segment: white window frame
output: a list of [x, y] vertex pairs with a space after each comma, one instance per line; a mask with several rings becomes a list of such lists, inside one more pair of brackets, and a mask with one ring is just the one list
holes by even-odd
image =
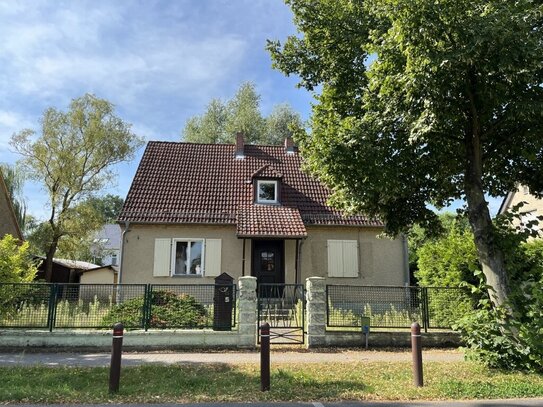
[[[272, 204], [276, 204], [279, 202], [278, 199], [278, 181], [274, 180], [257, 180], [257, 184], [256, 199], [257, 203]], [[261, 199], [260, 196], [260, 186], [263, 184], [273, 184], [274, 186], [274, 195], [275, 199], [273, 200]]]
[[[172, 238], [171, 255], [171, 266], [170, 268], [172, 277], [204, 277], [205, 261], [205, 238]], [[201, 257], [200, 272], [196, 274], [192, 274], [188, 273], [190, 265], [191, 252], [190, 254], [191, 247], [190, 243], [194, 242], [200, 242], [202, 247]], [[186, 266], [185, 273], [176, 273], [176, 247], [178, 242], [186, 242], [188, 250], [188, 261]]]

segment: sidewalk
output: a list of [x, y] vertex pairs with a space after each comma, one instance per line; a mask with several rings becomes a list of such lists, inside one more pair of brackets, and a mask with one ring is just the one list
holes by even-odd
[[[271, 362], [279, 364], [288, 363], [340, 363], [363, 362], [409, 362], [413, 359], [410, 351], [383, 351], [335, 350], [331, 352], [308, 352], [280, 351], [274, 352], [272, 348], [271, 357]], [[163, 364], [215, 363], [232, 364], [260, 363], [260, 354], [256, 352], [243, 352], [226, 351], [222, 352], [205, 353], [195, 352], [171, 353], [147, 353], [125, 352], [122, 357], [123, 366], [133, 366], [150, 363]], [[0, 353], [0, 366], [26, 365], [69, 366], [109, 366], [111, 357], [110, 353], [33, 353], [20, 352], [18, 353]], [[429, 350], [423, 352], [423, 361], [452, 362], [464, 361], [462, 352], [455, 350]]]

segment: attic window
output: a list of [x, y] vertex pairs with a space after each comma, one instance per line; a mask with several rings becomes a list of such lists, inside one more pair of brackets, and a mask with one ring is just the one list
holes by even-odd
[[257, 180], [257, 195], [256, 197], [257, 203], [270, 204], [274, 204], [278, 203], [278, 182], [271, 180]]

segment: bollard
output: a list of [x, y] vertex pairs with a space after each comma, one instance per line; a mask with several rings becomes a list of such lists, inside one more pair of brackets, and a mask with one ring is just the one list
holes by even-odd
[[113, 327], [112, 351], [111, 358], [110, 370], [109, 385], [109, 393], [117, 392], [119, 390], [119, 386], [121, 369], [121, 356], [122, 352], [123, 332], [123, 327], [122, 323], [116, 323]]
[[261, 391], [270, 391], [270, 326], [267, 322], [260, 326], [261, 346]]
[[423, 387], [423, 376], [422, 355], [421, 332], [421, 328], [418, 322], [414, 322], [411, 326], [411, 342], [412, 346], [413, 366], [413, 375], [414, 385], [418, 387]]

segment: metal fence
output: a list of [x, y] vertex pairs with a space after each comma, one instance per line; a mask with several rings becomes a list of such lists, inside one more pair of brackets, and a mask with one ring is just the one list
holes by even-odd
[[237, 294], [235, 285], [219, 285], [213, 284], [191, 285], [111, 284], [52, 284], [30, 283], [0, 283], [0, 328], [26, 328], [47, 329], [51, 331], [55, 328], [110, 328], [115, 322], [122, 322], [126, 328], [155, 329], [182, 328], [212, 328], [216, 330], [232, 330], [236, 325], [236, 302]]
[[327, 328], [346, 328], [361, 327], [363, 317], [370, 317], [370, 327], [379, 328], [409, 328], [413, 321], [418, 321], [425, 330], [432, 328], [441, 329], [449, 329], [462, 316], [474, 309], [475, 300], [467, 289], [454, 287], [407, 287], [373, 286], [327, 285], [326, 291], [327, 301]]

